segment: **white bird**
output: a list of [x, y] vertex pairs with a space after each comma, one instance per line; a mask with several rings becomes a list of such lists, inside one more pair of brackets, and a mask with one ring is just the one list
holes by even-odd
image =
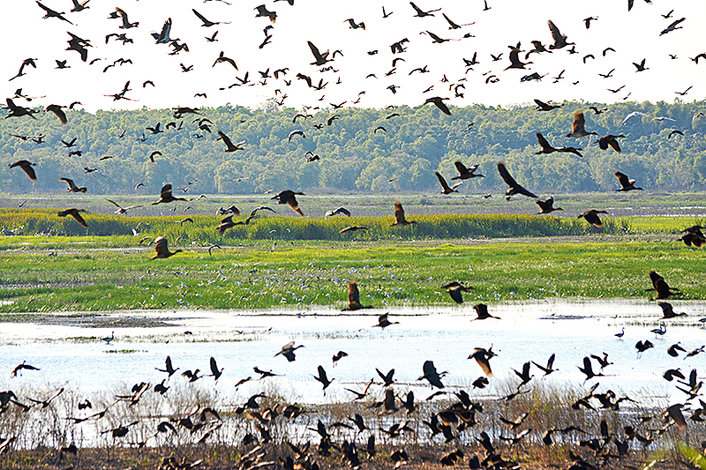
[[647, 116], [647, 114], [638, 111], [634, 111], [626, 116], [620, 125], [624, 125], [627, 121], [633, 117], [638, 116]]

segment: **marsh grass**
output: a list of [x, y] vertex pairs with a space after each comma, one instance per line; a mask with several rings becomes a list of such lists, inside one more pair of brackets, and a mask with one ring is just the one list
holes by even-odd
[[[477, 441], [482, 431], [487, 433], [499, 453], [527, 468], [566, 468], [570, 462], [569, 451], [591, 461], [599, 460], [581, 442], [599, 435], [600, 420], [606, 420], [610, 433], [624, 441], [623, 426], [632, 425], [643, 435], [660, 424], [658, 415], [661, 408], [625, 408], [620, 411], [571, 409], [570, 404], [586, 392], [579, 388], [559, 388], [533, 381], [528, 392], [510, 401], [468, 390], [472, 400], [478, 408], [475, 423], [464, 430], [456, 429], [457, 439], [446, 442], [440, 434], [433, 434], [424, 422], [440, 412], [453, 407], [458, 400], [451, 392], [432, 401], [424, 401], [429, 389], [413, 388], [417, 395], [415, 412], [401, 410], [389, 413], [371, 405], [385, 393], [382, 386], [373, 387], [370, 398], [362, 401], [347, 401], [315, 406], [297, 405], [302, 413], [288, 418], [285, 411], [287, 405], [274, 388], [258, 400], [258, 409], [241, 407], [244, 399], [236, 399], [230, 394], [221, 395], [204, 383], [190, 383], [173, 378], [165, 382], [170, 388], [164, 396], [149, 390], [135, 403], [116, 397], [133, 395], [132, 386], [127, 384], [89, 396], [69, 387], [46, 407], [34, 406], [26, 411], [12, 403], [0, 412], [0, 437], [15, 439], [0, 452], [0, 468], [86, 468], [161, 468], [162, 459], [173, 456], [180, 461], [204, 460], [201, 469], [242, 467], [243, 457], [259, 445], [263, 453], [260, 461], [282, 462], [295, 456], [287, 442], [302, 447], [309, 441], [312, 445], [310, 460], [316, 460], [321, 468], [348, 468], [340, 453], [341, 443], [348, 442], [356, 445], [364, 468], [379, 468], [391, 465], [390, 456], [394, 450], [403, 448], [407, 451], [411, 468], [439, 468], [439, 457], [454, 449], [461, 449], [466, 457], [487, 455]], [[688, 434], [671, 426], [647, 447], [633, 443], [623, 464], [635, 465], [655, 460], [654, 468], [672, 468], [686, 456], [691, 459], [698, 457], [683, 443], [706, 432], [705, 424], [690, 421]], [[42, 389], [14, 389], [19, 403], [30, 403], [28, 397], [46, 399], [57, 391], [53, 386]], [[583, 429], [566, 435], [554, 434], [554, 444], [546, 447], [541, 440], [545, 429], [564, 428], [571, 425]], [[320, 437], [316, 430], [319, 421], [326, 427], [333, 447], [321, 454]], [[499, 417], [513, 419], [525, 412], [530, 415], [514, 432]], [[369, 429], [359, 433], [347, 418], [360, 413]], [[519, 444], [509, 444], [501, 439], [527, 429], [531, 431]], [[366, 456], [365, 445], [370, 434], [375, 436], [378, 451], [374, 457]], [[409, 430], [392, 437], [382, 431], [397, 423], [405, 423]], [[60, 454], [58, 448], [74, 443], [79, 449], [78, 455]], [[497, 392], [514, 391], [515, 384], [508, 381], [497, 385]], [[129, 424], [126, 436], [115, 437], [110, 430]], [[177, 431], [156, 432], [157, 424], [169, 422]], [[75, 423], [73, 418], [84, 418], [103, 410], [107, 411], [104, 416]], [[77, 404], [88, 398], [94, 407], [80, 412]], [[655, 415], [651, 424], [640, 423], [638, 415]], [[397, 398], [409, 390], [403, 386], [395, 386]], [[187, 428], [182, 420], [188, 420], [193, 427]], [[202, 411], [208, 408], [216, 410], [216, 414]]]
[[[256, 219], [248, 225], [237, 226], [220, 235], [215, 229], [223, 217], [202, 215], [188, 215], [189, 221], [182, 222], [188, 216], [166, 216], [128, 217], [95, 213], [85, 214], [85, 219], [90, 228], [83, 228], [70, 218], [58, 218], [54, 209], [0, 209], [0, 234], [7, 236], [16, 236], [125, 237], [110, 241], [117, 246], [128, 241], [134, 230], [142, 237], [164, 236], [175, 242], [206, 244], [215, 243], [229, 245], [241, 240], [399, 240], [569, 236], [593, 234], [616, 234], [626, 232], [626, 223], [606, 219], [604, 227], [597, 229], [576, 218], [543, 217], [536, 215], [508, 215], [502, 214], [470, 215], [450, 214], [420, 215], [412, 218], [417, 224], [402, 228], [390, 226], [394, 221], [393, 216], [373, 217], [299, 217], [265, 216]], [[340, 235], [339, 230], [351, 225], [365, 226], [371, 230]], [[245, 215], [233, 220], [245, 220]]]
[[452, 244], [429, 244], [371, 245], [359, 248], [332, 243], [299, 241], [275, 246], [274, 251], [253, 247], [213, 250], [211, 257], [205, 250], [189, 249], [167, 260], [148, 261], [152, 254], [147, 247], [137, 250], [78, 249], [54, 252], [54, 257], [45, 251], [0, 251], [0, 312], [105, 311], [128, 309], [250, 309], [280, 307], [297, 308], [323, 306], [342, 308], [346, 303], [348, 279], [357, 279], [364, 304], [382, 308], [393, 306], [451, 305], [452, 301], [439, 286], [452, 280], [461, 280], [475, 288], [464, 296], [467, 302], [491, 302], [534, 299], [569, 298], [650, 298], [648, 272], [655, 269], [672, 285], [681, 289], [685, 299], [706, 299], [706, 279], [691, 274], [700, 272], [706, 258], [703, 250], [690, 249], [677, 242], [500, 243], [462, 245]]

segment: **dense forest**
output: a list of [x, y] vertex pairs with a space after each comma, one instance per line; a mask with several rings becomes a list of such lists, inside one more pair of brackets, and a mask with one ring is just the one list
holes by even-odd
[[[54, 114], [42, 111], [30, 116], [0, 119], [0, 159], [5, 167], [0, 173], [0, 191], [6, 193], [59, 193], [67, 188], [57, 177], [69, 177], [92, 194], [132, 194], [140, 181], [146, 186], [139, 191], [157, 193], [164, 182], [172, 182], [176, 188], [190, 185], [190, 193], [246, 194], [287, 188], [312, 193], [344, 193], [435, 192], [441, 189], [433, 172], [438, 169], [448, 180], [457, 174], [453, 164], [458, 159], [468, 166], [477, 164], [484, 177], [466, 181], [460, 192], [496, 192], [506, 190], [496, 170], [496, 163], [502, 160], [519, 183], [538, 194], [583, 191], [609, 191], [619, 188], [614, 171], [626, 173], [646, 190], [706, 190], [706, 107], [704, 101], [687, 103], [619, 103], [608, 105], [577, 102], [564, 103], [560, 108], [543, 113], [534, 106], [507, 108], [479, 106], [452, 108], [449, 117], [433, 105], [380, 109], [344, 108], [319, 111], [310, 115], [305, 111], [279, 107], [272, 101], [253, 109], [239, 107], [199, 108], [198, 113], [175, 117], [174, 110], [102, 111], [92, 114], [82, 110], [66, 110], [69, 123], [63, 126]], [[584, 110], [587, 130], [597, 132], [599, 136], [621, 134], [622, 153], [598, 148], [596, 136], [574, 139], [564, 137], [570, 131], [574, 112]], [[538, 154], [537, 132], [541, 132], [552, 145], [581, 147], [584, 158], [568, 153]], [[8, 169], [8, 163], [24, 159], [36, 164], [37, 182], [33, 182], [18, 168]], [[229, 153], [216, 132], [223, 131], [235, 144], [244, 140], [243, 149]], [[304, 135], [291, 135], [293, 130], [302, 130]], [[321, 160], [306, 161], [312, 154]]]

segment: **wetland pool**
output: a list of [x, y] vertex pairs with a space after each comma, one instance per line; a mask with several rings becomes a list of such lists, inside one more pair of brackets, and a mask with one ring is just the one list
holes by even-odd
[[[489, 311], [502, 319], [471, 321], [475, 316], [472, 306], [376, 309], [346, 314], [325, 308], [296, 311], [131, 311], [82, 316], [74, 314], [43, 314], [4, 316], [0, 331], [0, 390], [65, 387], [86, 393], [113, 392], [143, 381], [155, 384], [167, 376], [154, 368], [163, 368], [167, 354], [179, 371], [169, 381], [187, 383], [181, 371], [199, 369], [204, 376], [188, 386], [214, 388], [222, 395], [237, 401], [262, 391], [278, 394], [287, 400], [308, 403], [347, 402], [355, 397], [344, 388], [359, 390], [371, 379], [381, 383], [375, 368], [385, 373], [393, 367], [398, 390], [413, 389], [420, 400], [433, 393], [427, 381], [418, 381], [424, 361], [432, 359], [438, 371], [449, 372], [442, 380], [448, 389], [472, 389], [471, 383], [483, 374], [479, 366], [467, 357], [475, 347], [492, 347], [497, 356], [490, 360], [494, 375], [486, 389], [472, 391], [475, 396], [494, 397], [509, 393], [520, 380], [513, 371], [529, 360], [545, 365], [551, 353], [557, 354], [554, 366], [558, 371], [545, 378], [540, 370], [532, 365], [530, 387], [539, 383], [552, 387], [583, 390], [600, 381], [602, 391], [609, 389], [661, 405], [684, 401], [687, 396], [661, 377], [668, 368], [679, 368], [686, 377], [695, 367], [700, 372], [698, 380], [703, 380], [706, 352], [685, 359], [685, 353], [670, 358], [666, 349], [678, 341], [688, 353], [706, 344], [706, 329], [698, 320], [706, 315], [706, 302], [673, 301], [675, 312], [685, 311], [688, 316], [660, 322], [661, 310], [655, 302], [613, 299], [490, 304]], [[578, 369], [586, 356], [605, 352], [612, 363], [602, 371], [606, 375], [584, 382], [584, 376]], [[296, 362], [274, 355], [291, 340], [305, 347], [296, 350]], [[320, 364], [334, 380], [324, 395], [321, 384], [312, 378]], [[10, 378], [10, 370], [24, 361], [41, 369]], [[214, 357], [224, 373], [217, 382], [209, 376], [209, 357]], [[376, 327], [377, 315], [390, 311], [390, 320], [400, 322], [383, 329]], [[283, 375], [258, 381], [254, 366]], [[637, 340], [650, 340], [655, 346], [639, 355], [634, 347]], [[349, 354], [333, 365], [332, 355], [341, 350]], [[668, 327], [661, 337], [650, 331], [663, 323]], [[248, 376], [253, 379], [236, 389], [234, 384]], [[109, 337], [114, 330], [115, 339], [107, 344], [99, 338]], [[624, 328], [625, 334], [620, 340], [613, 335]], [[593, 361], [594, 370], [601, 370], [597, 362]]]

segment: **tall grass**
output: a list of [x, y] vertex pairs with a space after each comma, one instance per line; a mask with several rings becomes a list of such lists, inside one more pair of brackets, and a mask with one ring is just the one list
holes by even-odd
[[[397, 239], [402, 240], [574, 236], [600, 233], [605, 234], [624, 233], [630, 226], [624, 221], [615, 222], [607, 219], [603, 228], [596, 228], [574, 218], [545, 217], [535, 215], [472, 215], [442, 214], [417, 216], [412, 219], [418, 223], [405, 227], [392, 227], [393, 216], [372, 217], [301, 218], [297, 217], [267, 216], [253, 220], [249, 225], [239, 225], [220, 235], [216, 229], [221, 217], [207, 215], [131, 217], [88, 213], [84, 216], [90, 228], [83, 228], [71, 218], [61, 218], [56, 215], [57, 210], [47, 209], [0, 209], [0, 234], [7, 236], [30, 235], [63, 236], [130, 236], [138, 232], [142, 236], [164, 236], [174, 240], [181, 240], [199, 243], [212, 243], [227, 244], [230, 240], [345, 240], [349, 239], [366, 240]], [[339, 235], [340, 230], [351, 225], [364, 226], [370, 230]]]

